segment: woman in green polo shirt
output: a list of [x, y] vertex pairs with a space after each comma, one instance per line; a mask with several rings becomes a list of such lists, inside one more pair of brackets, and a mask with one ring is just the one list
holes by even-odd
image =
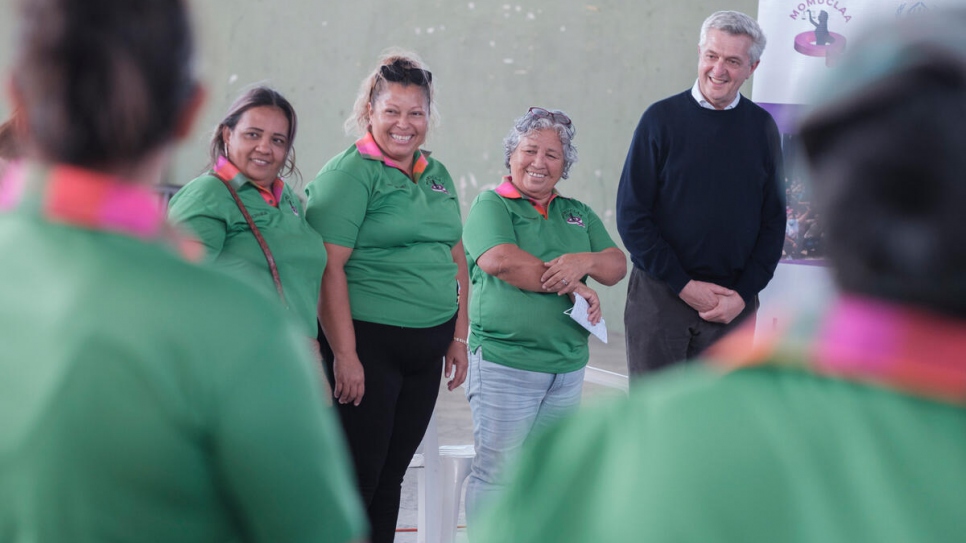
[[586, 204], [559, 194], [555, 188], [560, 179], [566, 179], [578, 153], [572, 143], [575, 130], [570, 118], [561, 111], [533, 107], [515, 122], [504, 142], [507, 167], [510, 173], [497, 188], [480, 194], [473, 203], [464, 228], [463, 240], [466, 248], [472, 284], [470, 362], [466, 388], [474, 423], [475, 455], [466, 494], [467, 511], [472, 519], [479, 506], [501, 490], [503, 465], [507, 457], [517, 452], [531, 430], [543, 428], [575, 408], [580, 400], [584, 367], [588, 360], [588, 331], [566, 314], [576, 295], [588, 300], [590, 321], [596, 323], [601, 319], [598, 294], [584, 283], [588, 277], [610, 287], [626, 275], [626, 257], [615, 245], [597, 215]]
[[322, 283], [319, 318], [324, 333], [319, 336], [324, 362], [353, 458], [360, 490], [371, 521], [373, 543], [391, 542], [394, 538], [402, 479], [433, 413], [444, 363], [451, 391], [465, 379], [467, 360], [466, 342], [468, 323], [464, 293], [468, 284], [465, 257], [460, 239], [462, 228], [457, 191], [446, 168], [421, 148], [434, 112], [432, 73], [410, 52], [384, 56], [375, 70], [363, 81], [347, 128], [361, 137], [345, 151], [330, 160], [307, 188], [307, 220], [323, 236], [329, 257]]
[[296, 173], [293, 148], [297, 127], [297, 116], [291, 103], [275, 90], [261, 85], [246, 91], [232, 104], [224, 118], [214, 130], [210, 145], [208, 171], [183, 187], [171, 200], [168, 213], [171, 220], [188, 228], [203, 244], [209, 259], [217, 265], [246, 278], [283, 303], [299, 321], [306, 336], [313, 337], [316, 331], [316, 305], [327, 254], [320, 235], [306, 223], [302, 203], [283, 178]]

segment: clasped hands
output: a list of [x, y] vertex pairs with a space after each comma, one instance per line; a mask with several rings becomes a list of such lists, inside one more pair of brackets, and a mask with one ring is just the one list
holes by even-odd
[[593, 263], [592, 256], [584, 253], [574, 253], [570, 254], [564, 254], [544, 264], [547, 269], [540, 279], [543, 290], [547, 292], [554, 292], [560, 295], [568, 295], [574, 302], [574, 293], [578, 294], [589, 302], [588, 320], [595, 325], [601, 320], [602, 316], [598, 294], [580, 280], [589, 273]]
[[736, 318], [745, 308], [745, 302], [736, 291], [716, 284], [702, 281], [690, 280], [680, 292], [679, 297], [698, 312], [699, 316], [706, 321], [727, 324]]

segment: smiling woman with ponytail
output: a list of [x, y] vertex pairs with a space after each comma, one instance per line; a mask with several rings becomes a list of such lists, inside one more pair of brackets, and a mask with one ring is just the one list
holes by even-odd
[[402, 479], [432, 416], [444, 367], [450, 392], [458, 387], [466, 376], [468, 319], [466, 261], [460, 237], [462, 231], [458, 195], [451, 176], [444, 165], [422, 148], [432, 122], [436, 120], [433, 75], [413, 53], [399, 51], [385, 54], [361, 84], [346, 129], [359, 138], [343, 152], [331, 159], [307, 187], [307, 221], [323, 236], [328, 256], [319, 303], [320, 341], [326, 374], [333, 388], [336, 407], [353, 456], [358, 484], [371, 522], [373, 543], [392, 543], [395, 534]]

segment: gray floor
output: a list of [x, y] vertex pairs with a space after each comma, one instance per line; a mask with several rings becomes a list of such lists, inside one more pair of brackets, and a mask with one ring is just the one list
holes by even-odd
[[[445, 386], [441, 386], [437, 408], [438, 432], [440, 445], [460, 445], [473, 443], [472, 424], [469, 406], [462, 388], [450, 393]], [[623, 334], [609, 333], [609, 344], [604, 344], [595, 338], [590, 338], [590, 366], [626, 375], [626, 358]], [[402, 499], [398, 522], [398, 529], [412, 529], [416, 528], [417, 510], [417, 489], [415, 472], [411, 469], [407, 474], [403, 484]], [[596, 401], [602, 398], [622, 394], [619, 391], [585, 382], [583, 394], [583, 402]], [[397, 532], [395, 543], [416, 543], [418, 535], [414, 532]], [[457, 535], [457, 542], [463, 543], [467, 541], [465, 528], [460, 528]], [[465, 526], [464, 513], [461, 508], [459, 526]]]

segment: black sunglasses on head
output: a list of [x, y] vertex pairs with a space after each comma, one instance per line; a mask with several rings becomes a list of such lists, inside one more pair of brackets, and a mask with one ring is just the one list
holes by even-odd
[[571, 119], [565, 114], [558, 110], [552, 111], [539, 107], [529, 107], [528, 114], [536, 118], [549, 118], [553, 121], [569, 128], [572, 124]]
[[432, 81], [432, 75], [430, 71], [412, 67], [410, 64], [397, 60], [392, 63], [380, 67], [380, 74], [386, 81], [396, 83], [411, 83], [420, 86], [428, 86]]

